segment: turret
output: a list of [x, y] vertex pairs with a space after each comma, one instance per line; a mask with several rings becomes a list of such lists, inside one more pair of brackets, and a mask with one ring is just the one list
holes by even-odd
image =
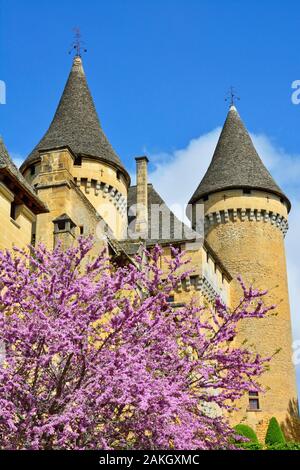
[[[252, 392], [240, 402], [240, 411], [231, 416], [234, 423], [245, 420], [263, 435], [270, 417], [275, 416], [282, 422], [286, 421], [290, 401], [297, 397], [294, 367], [292, 361], [292, 342], [284, 238], [288, 228], [288, 213], [291, 207], [290, 201], [273, 179], [257, 153], [250, 137], [235, 107], [231, 106], [209, 167], [189, 202], [193, 207], [192, 214], [196, 214], [195, 204], [203, 204], [205, 217], [205, 238], [235, 279], [240, 274], [245, 283], [269, 291], [266, 300], [269, 304], [276, 304], [277, 316], [270, 316], [264, 320], [244, 320], [238, 338], [241, 343], [245, 338], [252, 349], [264, 356], [272, 356], [277, 349], [281, 351], [273, 357], [269, 371], [262, 376], [261, 383], [266, 389], [265, 394]], [[234, 283], [233, 292], [231, 296], [233, 307], [242, 295], [238, 283]], [[198, 221], [192, 220], [192, 224], [196, 227]]]
[[53, 119], [46, 133], [21, 166], [21, 170], [27, 181], [34, 185], [40, 198], [50, 206], [50, 215], [40, 218], [37, 225], [37, 241], [42, 241], [51, 247], [54, 243], [53, 234], [53, 220], [65, 212], [75, 221], [78, 226], [82, 225], [86, 226], [90, 223], [84, 219], [76, 201], [69, 190], [76, 188], [82, 192], [95, 209], [110, 227], [116, 238], [122, 238], [127, 228], [126, 203], [130, 178], [120, 159], [109, 142], [102, 129], [87, 82], [82, 63], [81, 57], [76, 56], [73, 61], [72, 68]]

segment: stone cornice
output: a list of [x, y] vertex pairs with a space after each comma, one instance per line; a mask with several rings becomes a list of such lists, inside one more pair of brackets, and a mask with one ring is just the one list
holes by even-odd
[[127, 199], [118, 189], [111, 185], [104, 182], [98, 180], [94, 180], [83, 178], [75, 178], [74, 179], [77, 187], [87, 194], [93, 191], [96, 197], [101, 193], [104, 199], [106, 198], [115, 205], [116, 208], [124, 218], [126, 214], [127, 210]]
[[[224, 292], [217, 291], [205, 275], [200, 275], [197, 277], [197, 281], [193, 288], [197, 291], [200, 291], [207, 301], [212, 302], [216, 299], [217, 296], [221, 297], [223, 301], [227, 302], [227, 300], [224, 296]], [[179, 282], [176, 289], [179, 294], [184, 290], [190, 292], [192, 288], [191, 277], [184, 278], [184, 282]]]
[[223, 223], [234, 222], [238, 220], [242, 222], [246, 220], [272, 224], [280, 230], [285, 237], [288, 229], [288, 221], [285, 217], [278, 213], [270, 211], [264, 209], [260, 210], [256, 209], [251, 209], [241, 208], [239, 209], [231, 209], [218, 211], [209, 213], [205, 215], [205, 228], [207, 229], [214, 225]]
[[28, 207], [23, 204], [20, 211], [30, 222], [34, 222], [36, 220], [36, 216], [35, 215]]
[[12, 202], [14, 200], [14, 196], [13, 192], [8, 189], [6, 185], [2, 182], [0, 182], [0, 193], [10, 202]]

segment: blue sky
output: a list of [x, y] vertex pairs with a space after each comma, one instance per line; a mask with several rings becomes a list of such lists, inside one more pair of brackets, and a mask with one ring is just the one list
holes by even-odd
[[298, 50], [300, 5], [297, 1], [164, 0], [94, 0], [76, 1], [0, 0], [1, 18], [1, 54], [0, 75], [7, 85], [7, 105], [0, 108], [1, 131], [11, 152], [26, 155], [36, 143], [50, 122], [70, 67], [69, 45], [72, 41], [72, 27], [80, 27], [88, 49], [84, 58], [85, 68], [103, 126], [113, 145], [129, 168], [133, 168], [133, 157], [146, 149], [151, 153], [171, 150], [185, 146], [190, 139], [208, 131], [223, 121], [226, 110], [224, 97], [230, 85], [235, 85], [241, 98], [239, 107], [250, 129], [268, 134], [292, 153], [300, 148], [299, 118], [300, 108], [291, 104], [291, 81], [300, 77], [300, 63]]
[[[104, 130], [130, 172], [134, 173], [134, 157], [146, 153], [151, 157], [151, 177], [168, 202], [185, 202], [195, 189], [211, 157], [220, 127], [225, 119], [227, 108], [224, 98], [230, 86], [235, 86], [241, 99], [238, 103], [238, 108], [265, 162], [278, 182], [292, 199], [293, 209], [290, 220], [291, 229], [287, 237], [287, 249], [294, 338], [300, 341], [300, 321], [298, 312], [300, 276], [300, 252], [298, 245], [300, 226], [300, 107], [291, 103], [291, 83], [300, 77], [299, 39], [300, 1], [264, 0], [96, 0], [74, 1], [0, 0], [0, 79], [7, 83], [7, 105], [0, 105], [0, 131], [10, 152], [18, 162], [29, 153], [41, 137], [50, 123], [71, 67], [71, 57], [67, 54], [73, 39], [73, 27], [80, 26], [88, 51], [84, 56], [84, 66]], [[300, 367], [298, 366], [299, 386], [300, 382]]]

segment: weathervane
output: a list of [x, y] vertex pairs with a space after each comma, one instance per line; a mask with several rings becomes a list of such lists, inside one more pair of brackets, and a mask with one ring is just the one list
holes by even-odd
[[229, 91], [227, 95], [226, 96], [225, 101], [230, 101], [230, 106], [234, 106], [235, 104], [235, 100], [240, 100], [240, 97], [237, 96], [235, 90], [233, 86], [231, 86]]
[[77, 57], [81, 57], [82, 52], [87, 52], [87, 49], [83, 47], [84, 43], [84, 41], [82, 41], [80, 29], [78, 28], [74, 28], [75, 37], [70, 49], [69, 54], [71, 54], [74, 49], [76, 52], [75, 56]]

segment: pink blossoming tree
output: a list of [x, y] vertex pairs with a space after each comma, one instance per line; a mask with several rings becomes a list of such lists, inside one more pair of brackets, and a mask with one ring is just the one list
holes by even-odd
[[64, 252], [59, 247], [50, 253], [41, 245], [30, 255], [20, 252], [14, 255], [8, 252], [0, 252], [0, 338], [2, 349], [0, 364], [0, 449], [205, 449], [228, 448], [234, 434], [221, 412], [234, 407], [234, 402], [248, 390], [259, 389], [255, 379], [263, 372], [268, 360], [261, 358], [244, 347], [235, 346], [236, 325], [243, 319], [264, 317], [270, 308], [263, 307], [262, 293], [242, 285], [244, 294], [239, 306], [232, 312], [217, 298], [209, 319], [207, 311], [194, 303], [175, 310], [166, 300], [177, 284], [187, 274], [182, 274], [183, 257], [176, 252], [169, 262], [168, 273], [163, 274], [159, 267], [159, 259], [162, 253], [158, 246], [154, 249], [142, 271], [134, 265], [116, 268], [109, 263], [103, 253], [95, 260], [88, 262], [87, 258], [91, 245], [91, 240], [80, 239], [77, 246]]

